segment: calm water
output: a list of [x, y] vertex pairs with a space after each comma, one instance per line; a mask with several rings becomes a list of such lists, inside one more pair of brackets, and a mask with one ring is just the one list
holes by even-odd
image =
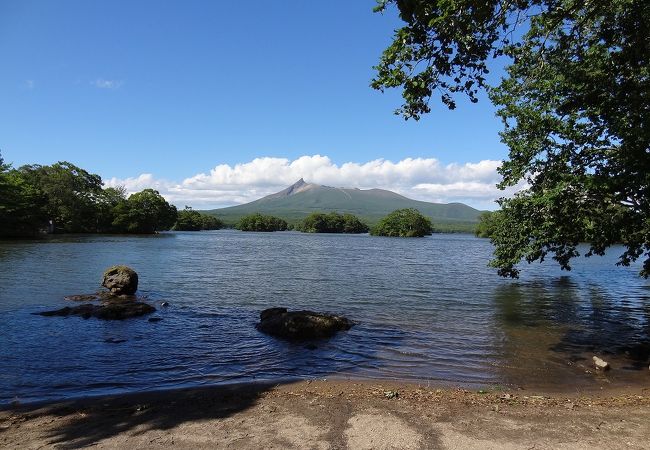
[[[22, 402], [109, 393], [242, 381], [320, 377], [407, 379], [436, 384], [581, 387], [650, 382], [647, 366], [650, 347], [650, 282], [636, 277], [639, 267], [617, 268], [612, 264], [620, 248], [605, 257], [577, 260], [573, 272], [562, 272], [553, 264], [539, 264], [526, 268], [520, 281], [502, 280], [486, 265], [492, 251], [488, 241], [465, 235], [437, 235], [422, 239], [392, 239], [367, 236], [314, 235], [289, 232], [265, 234], [224, 231], [193, 233], [170, 233], [152, 237], [92, 236], [65, 237], [38, 242], [0, 242], [0, 404], [16, 399]], [[154, 324], [141, 317], [120, 322], [37, 316], [31, 313], [70, 305], [64, 295], [96, 292], [103, 269], [117, 263], [130, 265], [140, 273], [140, 290], [154, 305], [166, 300], [172, 305], [154, 314], [164, 320]], [[359, 324], [312, 350], [260, 334], [254, 327], [260, 310], [272, 306], [329, 311], [346, 315]], [[606, 377], [586, 373], [594, 351], [607, 356], [615, 368]]]

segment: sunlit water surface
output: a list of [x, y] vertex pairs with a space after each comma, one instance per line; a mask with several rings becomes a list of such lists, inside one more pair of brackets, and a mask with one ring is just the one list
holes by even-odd
[[[288, 232], [263, 234], [224, 230], [215, 232], [171, 233], [148, 237], [102, 236], [70, 236], [39, 241], [0, 242], [0, 402], [47, 400], [81, 396], [235, 382], [318, 377], [400, 379], [436, 384], [475, 386], [538, 386], [564, 388], [650, 383], [647, 365], [650, 348], [650, 282], [637, 277], [639, 267], [623, 268], [614, 266], [620, 247], [603, 257], [576, 260], [572, 272], [561, 272], [552, 262], [525, 267], [520, 280], [502, 280], [487, 265], [492, 249], [489, 241], [466, 235], [437, 235], [421, 239], [378, 238], [365, 235], [317, 235]], [[63, 296], [97, 291], [103, 269], [117, 263], [130, 265], [140, 273], [140, 293], [159, 309], [154, 315], [164, 320], [152, 324], [146, 317], [120, 321], [36, 316], [32, 313], [71, 305]], [[254, 327], [260, 310], [275, 306], [333, 312], [347, 316], [359, 323], [350, 330], [314, 347], [274, 339], [258, 332]], [[592, 373], [590, 359], [595, 353], [607, 357], [615, 368], [605, 376]], [[169, 308], [160, 308], [162, 300], [171, 303]]]

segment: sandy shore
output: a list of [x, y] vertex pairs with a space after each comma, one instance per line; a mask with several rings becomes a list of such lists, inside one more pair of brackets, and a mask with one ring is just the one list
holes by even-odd
[[249, 384], [85, 399], [45, 405], [12, 406], [0, 412], [0, 448], [75, 448], [89, 446], [100, 448], [185, 448], [406, 449], [467, 449], [650, 448], [650, 387], [567, 394], [548, 394], [524, 390], [479, 392], [460, 389], [439, 389], [403, 383], [380, 382], [326, 381], [321, 380], [282, 384]]

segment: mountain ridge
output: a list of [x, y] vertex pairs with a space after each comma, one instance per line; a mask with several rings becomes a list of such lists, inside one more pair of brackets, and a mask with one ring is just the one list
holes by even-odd
[[377, 188], [367, 189], [334, 187], [309, 183], [302, 178], [295, 183], [280, 191], [245, 204], [203, 211], [220, 218], [227, 224], [235, 224], [240, 217], [257, 212], [281, 217], [290, 222], [295, 222], [313, 212], [329, 212], [334, 211], [354, 214], [371, 224], [376, 223], [380, 218], [397, 209], [408, 208], [418, 209], [421, 213], [431, 218], [434, 224], [458, 225], [465, 231], [470, 231], [482, 212], [462, 203], [433, 203], [410, 199], [392, 191]]

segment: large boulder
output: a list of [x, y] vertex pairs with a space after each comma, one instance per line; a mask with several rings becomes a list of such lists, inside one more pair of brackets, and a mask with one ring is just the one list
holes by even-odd
[[138, 285], [138, 276], [136, 272], [127, 266], [118, 265], [111, 267], [104, 272], [102, 281], [102, 285], [110, 290], [113, 295], [133, 295], [137, 291]]
[[339, 331], [348, 330], [355, 324], [345, 317], [308, 311], [296, 311], [288, 312], [286, 308], [271, 308], [261, 312], [260, 317], [260, 321], [256, 326], [257, 329], [267, 334], [291, 340], [305, 340], [331, 337]]

